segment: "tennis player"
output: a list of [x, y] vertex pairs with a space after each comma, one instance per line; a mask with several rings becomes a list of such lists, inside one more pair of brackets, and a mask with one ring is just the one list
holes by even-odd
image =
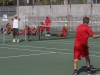
[[13, 41], [11, 42], [16, 42], [16, 36], [17, 38], [17, 42], [19, 42], [19, 34], [18, 25], [20, 20], [21, 19], [17, 17], [19, 16], [15, 15], [11, 20], [13, 21]]
[[73, 62], [74, 66], [74, 75], [78, 75], [77, 71], [77, 67], [78, 61], [79, 60], [83, 57], [85, 57], [86, 61], [87, 69], [87, 75], [91, 75], [90, 64], [89, 52], [88, 49], [89, 49], [88, 44], [88, 39], [90, 36], [94, 38], [100, 38], [100, 35], [95, 35], [91, 29], [88, 25], [89, 21], [89, 18], [88, 17], [84, 17], [83, 20], [83, 24], [80, 24], [77, 28], [75, 41], [74, 48], [74, 64]]
[[50, 16], [46, 16], [46, 18], [45, 22], [47, 35], [50, 35], [50, 27], [51, 21], [49, 17]]

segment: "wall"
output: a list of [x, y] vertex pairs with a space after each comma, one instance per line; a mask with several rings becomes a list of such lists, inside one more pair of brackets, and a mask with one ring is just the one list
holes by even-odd
[[[16, 13], [16, 8], [17, 10], [16, 6], [0, 6], [0, 26], [2, 26], [8, 23], [8, 22], [12, 24], [11, 17], [12, 19], [12, 15], [13, 17]], [[8, 20], [9, 21], [3, 22], [2, 23], [2, 19], [4, 14], [7, 14]]]
[[[13, 15], [16, 14], [16, 10], [18, 10], [17, 12], [19, 16], [21, 19], [20, 23], [19, 24], [21, 29], [23, 29], [25, 24], [24, 20], [23, 22], [24, 16], [25, 14], [28, 18], [30, 20], [25, 23], [28, 25], [40, 25], [40, 22], [45, 20], [45, 18], [48, 14], [49, 15], [52, 21], [52, 24], [50, 25], [55, 26], [62, 26], [67, 23], [69, 27], [70, 26], [73, 27], [78, 25], [78, 24], [82, 23], [82, 18], [85, 16], [89, 16], [91, 21], [90, 24], [91, 25], [100, 25], [100, 9], [99, 11], [100, 5], [98, 4], [94, 4], [91, 8], [91, 4], [73, 4], [73, 6], [72, 4], [70, 9], [70, 6], [71, 5], [53, 5], [52, 4], [51, 9], [49, 5], [33, 6], [35, 7], [31, 6], [20, 6], [17, 8], [13, 7], [9, 7], [9, 9], [12, 9], [11, 12], [15, 12], [13, 14], [9, 12], [11, 15], [8, 16], [9, 19], [8, 19], [10, 23], [12, 23], [11, 20], [10, 20]], [[2, 16], [0, 16], [0, 22], [2, 25]], [[0, 9], [0, 13], [3, 13], [1, 12], [5, 10], [2, 10]]]
[[[27, 15], [29, 20], [31, 21], [29, 22], [25, 22], [29, 25], [33, 25], [31, 24], [36, 25], [40, 24], [35, 22], [38, 21], [44, 21], [46, 16], [49, 15], [52, 20], [52, 25], [57, 24], [55, 25], [59, 25], [59, 23], [55, 24], [57, 23], [53, 23], [53, 21], [56, 21], [54, 20], [61, 22], [59, 21], [64, 21], [71, 25], [70, 22], [66, 22], [71, 20], [72, 21], [76, 20], [74, 21], [82, 21], [82, 19], [84, 16], [88, 16], [91, 17], [92, 20], [94, 20], [98, 18], [99, 20], [100, 12], [99, 8], [100, 6], [99, 4], [94, 4], [91, 8], [91, 4], [73, 4], [73, 6], [72, 4], [70, 9], [70, 6], [71, 5], [53, 5], [52, 4], [51, 9], [49, 5], [39, 6], [33, 6], [35, 7], [29, 6], [20, 6], [19, 9], [19, 15], [22, 20], [21, 20], [20, 25], [21, 28], [23, 28], [24, 22], [22, 21], [23, 20], [23, 16], [26, 15]], [[64, 24], [63, 22], [62, 24]]]

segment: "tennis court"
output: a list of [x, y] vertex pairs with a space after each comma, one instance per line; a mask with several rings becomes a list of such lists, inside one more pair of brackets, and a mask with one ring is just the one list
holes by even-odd
[[[3, 44], [1, 42], [0, 47], [0, 64], [1, 66], [0, 71], [0, 75], [72, 75], [73, 73], [73, 52], [74, 38], [70, 38], [66, 39], [50, 40], [34, 41], [24, 42], [16, 43], [12, 43], [10, 42]], [[92, 71], [92, 75], [100, 75], [100, 45], [99, 41], [100, 39], [95, 39], [94, 41], [91, 37], [89, 40], [90, 51], [91, 65]], [[79, 68], [79, 75], [87, 75], [86, 72], [85, 59], [82, 59], [79, 63], [78, 70]]]

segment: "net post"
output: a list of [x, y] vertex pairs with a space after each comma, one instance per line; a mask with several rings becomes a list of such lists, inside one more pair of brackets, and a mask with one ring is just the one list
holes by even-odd
[[28, 34], [27, 41], [29, 41], [29, 36]]
[[3, 43], [5, 43], [5, 26], [3, 24]]
[[26, 19], [25, 22], [25, 27], [24, 25], [25, 29], [25, 41], [26, 43], [27, 39], [26, 35], [27, 37], [26, 32]]
[[3, 16], [2, 20], [4, 25], [3, 26], [3, 38], [2, 36], [3, 40], [3, 43], [5, 43], [5, 23], [8, 21], [7, 14], [3, 14]]
[[24, 20], [24, 22], [25, 34], [24, 33], [25, 37], [25, 42], [29, 40], [28, 39], [26, 32], [26, 27], [27, 23], [26, 23], [28, 20], [26, 13], [24, 16], [23, 22]]

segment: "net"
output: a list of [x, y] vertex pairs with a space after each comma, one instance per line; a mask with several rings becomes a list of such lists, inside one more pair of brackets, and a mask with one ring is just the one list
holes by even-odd
[[[31, 31], [32, 31], [30, 37], [29, 35], [29, 40], [34, 40], [35, 38], [35, 41], [37, 37], [38, 40], [54, 40], [61, 39], [65, 39], [73, 37], [75, 37], [75, 31], [68, 31], [71, 29], [69, 25], [69, 27], [67, 26], [49, 26], [51, 27], [45, 26], [40, 27], [42, 26], [32, 26], [34, 27], [30, 27]], [[30, 33], [29, 32], [29, 34], [30, 34]], [[34, 33], [34, 34], [33, 35], [33, 33]]]
[[[75, 38], [77, 26], [53, 26], [47, 27], [49, 26], [44, 26], [44, 28], [45, 29], [41, 30], [41, 26], [37, 26], [36, 28], [37, 30], [36, 34], [33, 36], [29, 36], [30, 41], [31, 40], [35, 40], [34, 39], [36, 40], [35, 38], [37, 38], [37, 40], [57, 40], [62, 39], [66, 39]], [[90, 27], [95, 33], [99, 33], [100, 31], [100, 25], [89, 25]], [[50, 27], [50, 32], [48, 32], [48, 31]], [[34, 27], [33, 26], [33, 28], [34, 28]]]
[[[70, 26], [69, 27], [66, 23], [64, 26], [53, 26], [51, 25], [50, 27], [46, 26], [36, 25], [25, 26], [23, 29], [19, 30], [20, 38], [20, 42], [27, 41], [33, 41], [48, 40], [53, 40], [66, 39], [75, 38], [76, 31], [77, 27], [76, 25]], [[13, 39], [12, 31], [10, 34], [8, 34], [6, 33], [7, 29], [8, 28], [4, 27], [6, 29], [2, 29], [2, 28], [1, 26], [1, 31], [0, 36], [1, 34], [0, 39], [1, 39], [0, 42], [1, 44], [4, 40], [6, 44], [7, 43], [8, 43], [12, 41]], [[100, 25], [89, 25], [92, 30], [96, 33], [99, 33], [100, 31]]]

